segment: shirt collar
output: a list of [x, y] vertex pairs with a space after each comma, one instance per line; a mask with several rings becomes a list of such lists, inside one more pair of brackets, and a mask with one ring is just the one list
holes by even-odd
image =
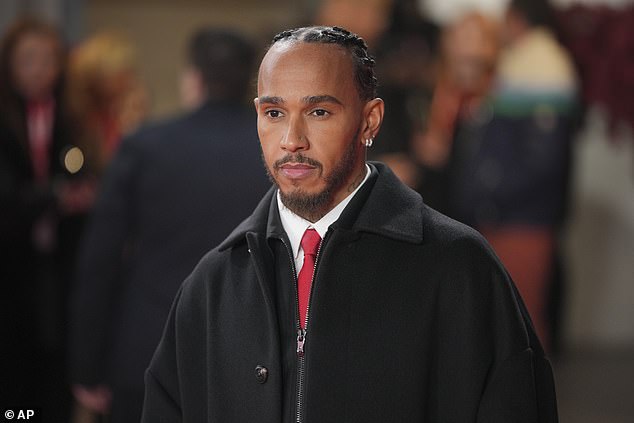
[[282, 203], [279, 188], [276, 195], [278, 208], [282, 225], [289, 239], [294, 258], [298, 258], [301, 240], [306, 229], [311, 228], [315, 229], [323, 240], [327, 231], [330, 226], [339, 219], [340, 215], [355, 195], [368, 179], [371, 172], [366, 163], [366, 173], [364, 179], [358, 187], [318, 221], [313, 223], [299, 216], [291, 211]]

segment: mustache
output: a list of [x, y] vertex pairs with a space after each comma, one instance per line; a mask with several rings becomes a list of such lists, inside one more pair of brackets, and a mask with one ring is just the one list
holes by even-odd
[[283, 165], [287, 163], [296, 163], [307, 164], [316, 167], [320, 169], [322, 168], [322, 164], [318, 161], [314, 159], [305, 156], [300, 153], [293, 154], [288, 154], [282, 158], [274, 162], [273, 167], [276, 171]]

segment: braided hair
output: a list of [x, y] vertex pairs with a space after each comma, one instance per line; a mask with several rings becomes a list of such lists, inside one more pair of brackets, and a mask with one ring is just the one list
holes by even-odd
[[363, 100], [371, 100], [377, 96], [377, 90], [378, 82], [374, 72], [375, 64], [374, 58], [369, 54], [367, 45], [363, 39], [357, 35], [339, 27], [315, 26], [311, 27], [305, 27], [282, 31], [273, 38], [271, 47], [279, 42], [290, 42], [297, 41], [309, 43], [313, 43], [336, 44], [349, 52], [353, 61], [356, 82], [359, 93]]

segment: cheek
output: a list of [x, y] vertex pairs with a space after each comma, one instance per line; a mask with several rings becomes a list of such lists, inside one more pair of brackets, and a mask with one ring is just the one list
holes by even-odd
[[262, 123], [260, 118], [258, 118], [257, 123], [257, 129], [258, 137], [262, 146], [262, 150], [266, 150], [266, 148], [270, 142], [270, 129], [266, 127], [266, 125]]
[[320, 161], [322, 161], [324, 166], [331, 166], [338, 163], [339, 160], [350, 147], [350, 143], [358, 141], [356, 135], [356, 128], [346, 128], [343, 123], [339, 125], [331, 125], [323, 127], [318, 131], [312, 131], [310, 138], [313, 141], [311, 147], [313, 154], [319, 157]]
[[273, 140], [274, 135], [273, 135], [270, 127], [265, 127], [261, 124], [259, 118], [257, 128], [262, 154], [266, 163], [268, 167], [275, 161], [276, 147], [277, 144]]
[[276, 155], [276, 150], [271, 148], [270, 146], [265, 143], [261, 142], [261, 148], [263, 157], [265, 161], [265, 162], [269, 168], [273, 166], [271, 165], [277, 160]]
[[56, 67], [50, 67], [50, 68], [46, 68], [43, 72], [42, 80], [43, 85], [47, 86], [48, 87], [52, 87], [58, 78], [59, 73]]
[[20, 85], [24, 84], [31, 79], [34, 72], [34, 66], [31, 64], [23, 60], [16, 60], [11, 69], [11, 73], [12, 77], [16, 84]]
[[280, 144], [284, 137], [286, 129], [284, 124], [280, 122], [272, 123], [265, 118], [258, 117], [257, 124], [257, 130], [260, 141], [262, 145], [263, 149], [268, 149], [272, 151], [280, 148]]

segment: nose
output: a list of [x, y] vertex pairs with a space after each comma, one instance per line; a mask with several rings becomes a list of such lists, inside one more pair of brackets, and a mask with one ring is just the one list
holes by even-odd
[[309, 145], [308, 140], [305, 134], [303, 122], [297, 118], [289, 119], [288, 127], [281, 142], [281, 149], [291, 152], [294, 152], [307, 149]]

